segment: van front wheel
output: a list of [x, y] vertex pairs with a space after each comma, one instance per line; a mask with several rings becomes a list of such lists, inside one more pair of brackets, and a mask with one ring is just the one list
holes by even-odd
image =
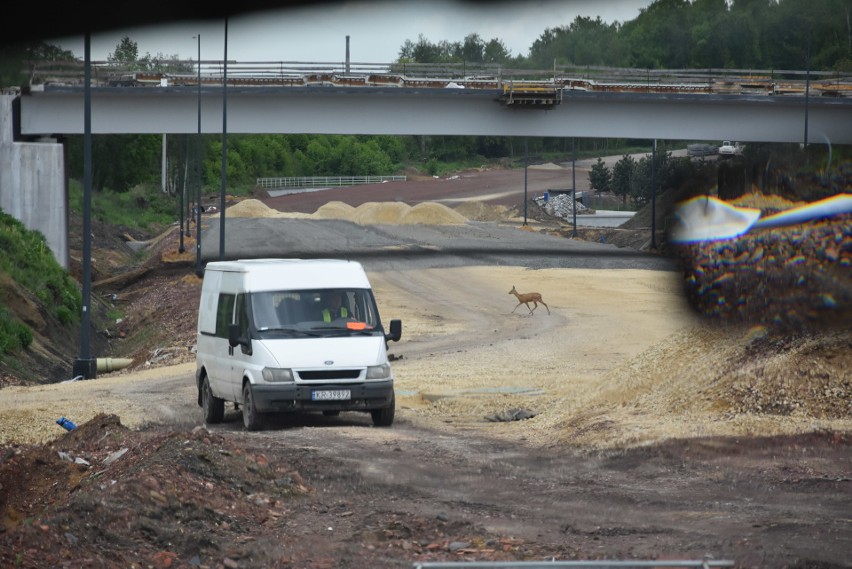
[[263, 415], [257, 411], [250, 382], [246, 382], [243, 388], [243, 400], [242, 413], [244, 426], [247, 431], [255, 431], [260, 430], [263, 426]]
[[371, 410], [371, 415], [374, 426], [381, 427], [388, 427], [392, 425], [395, 415], [395, 397], [392, 395], [388, 406], [378, 409]]
[[202, 383], [202, 407], [205, 422], [209, 424], [219, 423], [223, 420], [224, 414], [224, 400], [213, 395], [209, 384], [209, 380], [205, 374]]

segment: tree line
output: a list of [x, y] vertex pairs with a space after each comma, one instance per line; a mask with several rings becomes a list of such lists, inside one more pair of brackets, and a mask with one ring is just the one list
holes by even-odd
[[550, 69], [553, 65], [622, 67], [649, 69], [736, 69], [852, 71], [852, 7], [847, 0], [656, 0], [631, 21], [607, 23], [598, 18], [578, 16], [569, 24], [546, 29], [530, 46], [528, 54], [511, 54], [499, 37], [486, 41], [473, 32], [457, 43], [444, 40], [433, 42], [421, 35], [414, 41], [408, 39], [400, 49], [398, 62], [437, 63], [499, 63], [522, 69]]

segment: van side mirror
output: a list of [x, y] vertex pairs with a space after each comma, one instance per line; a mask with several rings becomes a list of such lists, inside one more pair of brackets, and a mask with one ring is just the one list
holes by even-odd
[[228, 339], [230, 347], [234, 347], [241, 344], [245, 344], [245, 339], [240, 337], [240, 329], [239, 325], [235, 324], [230, 324], [228, 327]]
[[401, 338], [402, 330], [402, 325], [401, 320], [395, 319], [390, 321], [390, 332], [385, 336], [387, 341], [397, 341]]

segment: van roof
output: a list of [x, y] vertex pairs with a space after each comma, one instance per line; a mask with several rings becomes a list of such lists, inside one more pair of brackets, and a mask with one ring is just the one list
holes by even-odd
[[204, 270], [244, 274], [243, 285], [247, 291], [277, 290], [293, 290], [311, 288], [371, 288], [361, 263], [355, 261], [336, 259], [292, 259], [268, 258], [209, 262]]

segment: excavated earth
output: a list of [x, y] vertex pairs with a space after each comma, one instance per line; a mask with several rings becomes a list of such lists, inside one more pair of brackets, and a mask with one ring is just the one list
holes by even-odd
[[[87, 381], [59, 383], [70, 374], [32, 384], [7, 369], [0, 395], [0, 567], [388, 568], [512, 561], [516, 567], [556, 560], [606, 560], [731, 562], [735, 567], [849, 568], [852, 545], [852, 341], [850, 334], [850, 219], [837, 221], [678, 251], [681, 270], [535, 267], [520, 264], [429, 267], [402, 264], [393, 270], [369, 271], [384, 318], [403, 318], [403, 340], [391, 346], [397, 385], [397, 418], [392, 428], [373, 428], [367, 415], [275, 417], [260, 433], [243, 432], [238, 411], [230, 408], [222, 425], [203, 425], [193, 382], [195, 320], [201, 280], [195, 275], [194, 238], [184, 237], [185, 253], [174, 230], [147, 244], [148, 258], [127, 269], [107, 261], [131, 236], [99, 251], [95, 294], [122, 315], [97, 332], [102, 353], [133, 360], [127, 368]], [[338, 190], [236, 203], [246, 216], [310, 216], [336, 208], [345, 216], [367, 203], [359, 223], [370, 224], [366, 210], [385, 203], [384, 213], [431, 202], [419, 222], [450, 229], [462, 216], [562, 240], [571, 234], [562, 222], [537, 213], [523, 220], [524, 193], [516, 171], [505, 184], [487, 172], [451, 180], [408, 182], [405, 187], [366, 187], [344, 199]], [[511, 287], [541, 292], [546, 303], [531, 314], [507, 293]], [[539, 193], [567, 175], [564, 170], [544, 170]], [[638, 250], [648, 239], [641, 228], [623, 248]], [[55, 422], [64, 416], [77, 423], [67, 432]]]

